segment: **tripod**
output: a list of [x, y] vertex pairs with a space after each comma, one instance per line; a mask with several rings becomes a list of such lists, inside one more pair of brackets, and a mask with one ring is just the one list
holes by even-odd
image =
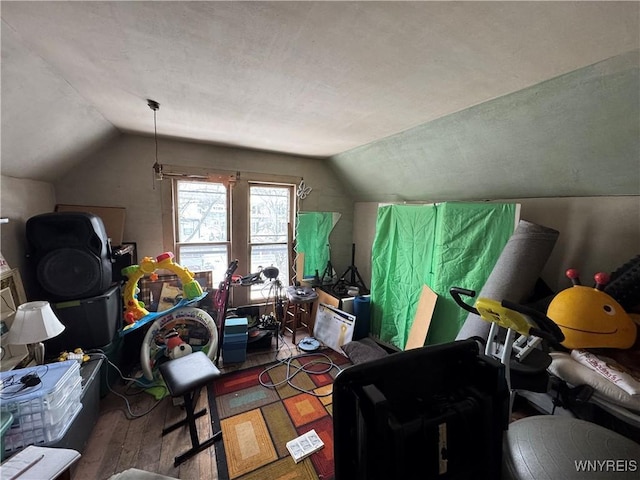
[[[352, 244], [352, 260], [351, 264], [342, 275], [334, 287], [334, 291], [337, 293], [347, 293], [347, 286], [359, 286], [361, 294], [368, 294], [369, 292], [355, 264], [355, 244]], [[350, 280], [348, 284], [345, 279], [348, 274], [350, 274]]]
[[320, 285], [324, 285], [325, 283], [325, 278], [328, 278], [329, 281], [331, 281], [333, 277], [333, 271], [334, 273], [333, 267], [330, 260], [327, 260], [327, 265], [321, 277], [320, 278]]

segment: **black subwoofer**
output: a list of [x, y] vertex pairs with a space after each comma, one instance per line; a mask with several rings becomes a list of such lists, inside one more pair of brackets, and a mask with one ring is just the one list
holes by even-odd
[[38, 295], [50, 300], [80, 299], [102, 294], [109, 288], [112, 282], [112, 258], [110, 245], [103, 222], [98, 216], [89, 213], [77, 212], [58, 212], [38, 215], [26, 220], [26, 234], [30, 256], [30, 264], [40, 291]]

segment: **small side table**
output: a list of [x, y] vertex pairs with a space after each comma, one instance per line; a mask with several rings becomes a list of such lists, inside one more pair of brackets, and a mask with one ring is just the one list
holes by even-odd
[[70, 468], [81, 457], [80, 453], [74, 450], [68, 449], [44, 447], [32, 446], [25, 447], [25, 449], [14, 455], [2, 464], [2, 480], [71, 480]]

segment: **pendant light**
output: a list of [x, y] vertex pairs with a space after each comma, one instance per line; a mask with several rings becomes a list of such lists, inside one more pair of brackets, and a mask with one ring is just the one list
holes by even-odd
[[150, 108], [154, 113], [154, 130], [155, 152], [155, 162], [152, 167], [154, 174], [154, 180], [163, 180], [163, 166], [158, 161], [158, 150], [157, 127], [157, 123], [156, 116], [158, 109], [159, 111], [160, 104], [154, 100], [148, 99], [147, 102]]

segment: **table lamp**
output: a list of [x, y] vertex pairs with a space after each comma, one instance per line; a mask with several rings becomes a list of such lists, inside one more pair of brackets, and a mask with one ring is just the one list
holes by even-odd
[[57, 336], [64, 331], [65, 327], [58, 319], [48, 301], [33, 301], [21, 305], [17, 308], [15, 316], [7, 338], [7, 343], [17, 345], [27, 345], [30, 354], [35, 360], [37, 365], [42, 365], [44, 361], [45, 348], [42, 342]]

